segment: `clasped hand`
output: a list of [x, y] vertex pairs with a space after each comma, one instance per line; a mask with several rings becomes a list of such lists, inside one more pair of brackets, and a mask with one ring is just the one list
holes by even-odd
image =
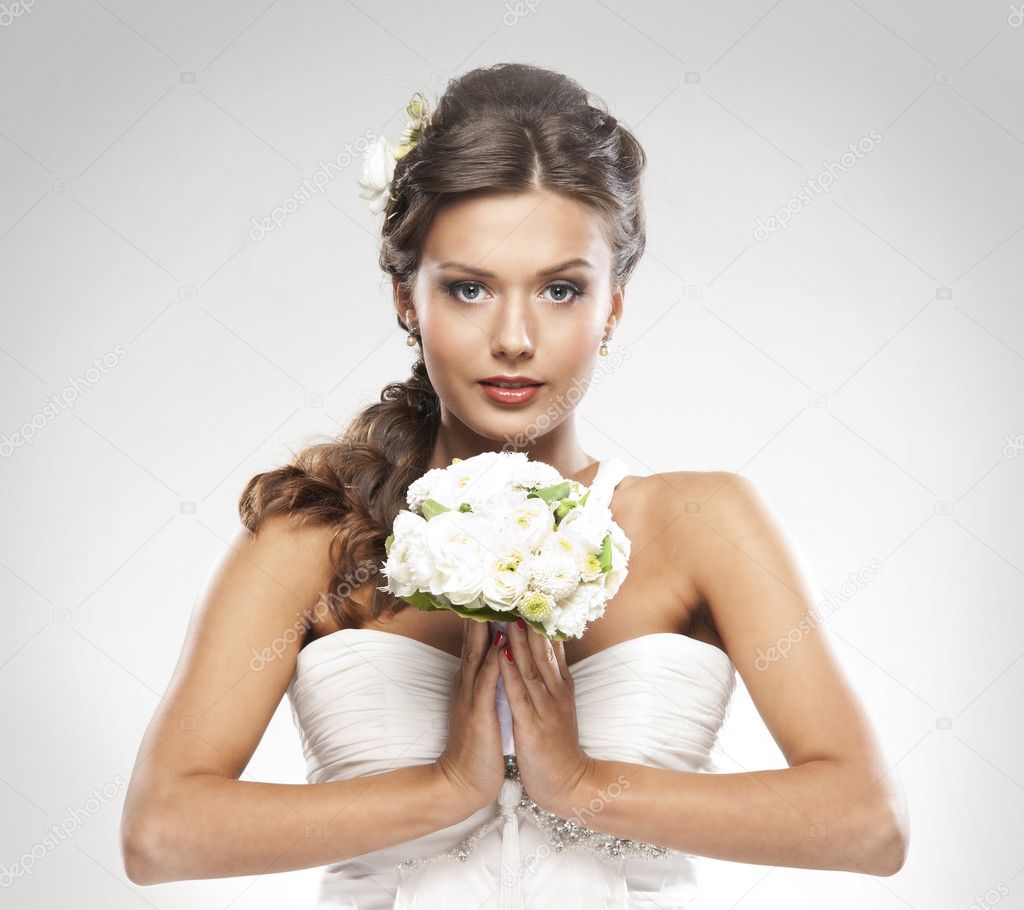
[[516, 760], [523, 786], [535, 803], [547, 811], [564, 816], [572, 812], [572, 798], [581, 780], [592, 771], [594, 762], [579, 745], [574, 679], [566, 663], [563, 642], [551, 640], [525, 623], [508, 622], [508, 643], [514, 660], [509, 661], [504, 654], [500, 657], [501, 677], [511, 709]]

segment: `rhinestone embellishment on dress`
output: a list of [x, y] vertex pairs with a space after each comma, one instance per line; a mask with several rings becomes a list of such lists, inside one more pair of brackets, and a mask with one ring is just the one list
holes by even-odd
[[406, 860], [396, 867], [402, 870], [411, 870], [423, 865], [466, 860], [471, 856], [478, 841], [513, 814], [520, 814], [544, 832], [549, 846], [558, 853], [590, 854], [612, 861], [637, 858], [662, 858], [677, 852], [669, 848], [631, 839], [616, 837], [546, 811], [534, 802], [523, 787], [514, 755], [505, 755], [505, 773], [506, 783], [502, 790], [499, 812], [453, 848], [428, 857]]

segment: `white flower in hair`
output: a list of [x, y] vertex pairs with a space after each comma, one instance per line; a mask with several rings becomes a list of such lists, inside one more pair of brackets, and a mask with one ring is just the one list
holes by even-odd
[[386, 136], [381, 135], [369, 145], [364, 155], [362, 174], [358, 181], [361, 188], [360, 197], [369, 200], [371, 211], [375, 214], [381, 213], [386, 206], [390, 192], [390, 188], [397, 160], [394, 153], [395, 149]]
[[392, 191], [394, 173], [397, 162], [417, 144], [424, 128], [429, 124], [429, 119], [426, 99], [421, 92], [416, 92], [405, 109], [409, 118], [397, 145], [393, 145], [386, 136], [380, 135], [364, 151], [362, 173], [358, 181], [361, 188], [360, 197], [369, 200], [371, 211], [375, 214], [381, 213], [394, 198]]

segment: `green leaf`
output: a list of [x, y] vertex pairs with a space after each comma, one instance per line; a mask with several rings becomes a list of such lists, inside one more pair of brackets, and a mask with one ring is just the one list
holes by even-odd
[[450, 605], [439, 597], [427, 592], [420, 591], [400, 598], [411, 605], [425, 612], [432, 612], [442, 610], [449, 610], [463, 617], [480, 620], [495, 620], [504, 621], [513, 620], [517, 617], [508, 611], [502, 612], [486, 606], [474, 610], [468, 605]]
[[612, 557], [611, 534], [607, 533], [602, 542], [602, 547], [599, 556], [599, 560], [602, 572], [608, 572], [612, 566]]
[[469, 608], [469, 605], [454, 605], [449, 608], [460, 616], [468, 618], [483, 619], [499, 621], [514, 621], [515, 617], [510, 611], [499, 611], [490, 607], [486, 606], [475, 609]]
[[433, 499], [427, 499], [422, 503], [421, 510], [424, 519], [428, 520], [437, 515], [450, 510], [449, 508]]
[[527, 498], [541, 498], [550, 505], [555, 502], [567, 498], [571, 491], [571, 486], [569, 481], [563, 481], [548, 487], [540, 488], [528, 494]]
[[559, 506], [555, 510], [554, 515], [556, 527], [560, 524], [562, 520], [572, 509], [578, 507], [578, 502], [571, 500], [563, 500]]
[[472, 512], [472, 508], [470, 504], [464, 502], [459, 505], [458, 512]]
[[385, 546], [386, 554], [390, 555], [390, 550], [394, 540], [395, 536], [393, 533], [389, 534], [385, 541]]
[[418, 609], [429, 612], [447, 609], [449, 607], [438, 598], [428, 592], [420, 591], [408, 596], [403, 596], [400, 598]]

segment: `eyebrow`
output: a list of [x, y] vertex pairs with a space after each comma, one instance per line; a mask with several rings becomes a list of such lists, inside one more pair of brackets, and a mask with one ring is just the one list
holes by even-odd
[[[564, 271], [570, 268], [578, 266], [592, 269], [593, 265], [585, 258], [577, 257], [538, 272], [537, 276], [542, 277]], [[495, 274], [491, 272], [453, 261], [446, 261], [439, 264], [438, 269], [448, 268], [461, 270], [485, 278], [496, 278]]]

